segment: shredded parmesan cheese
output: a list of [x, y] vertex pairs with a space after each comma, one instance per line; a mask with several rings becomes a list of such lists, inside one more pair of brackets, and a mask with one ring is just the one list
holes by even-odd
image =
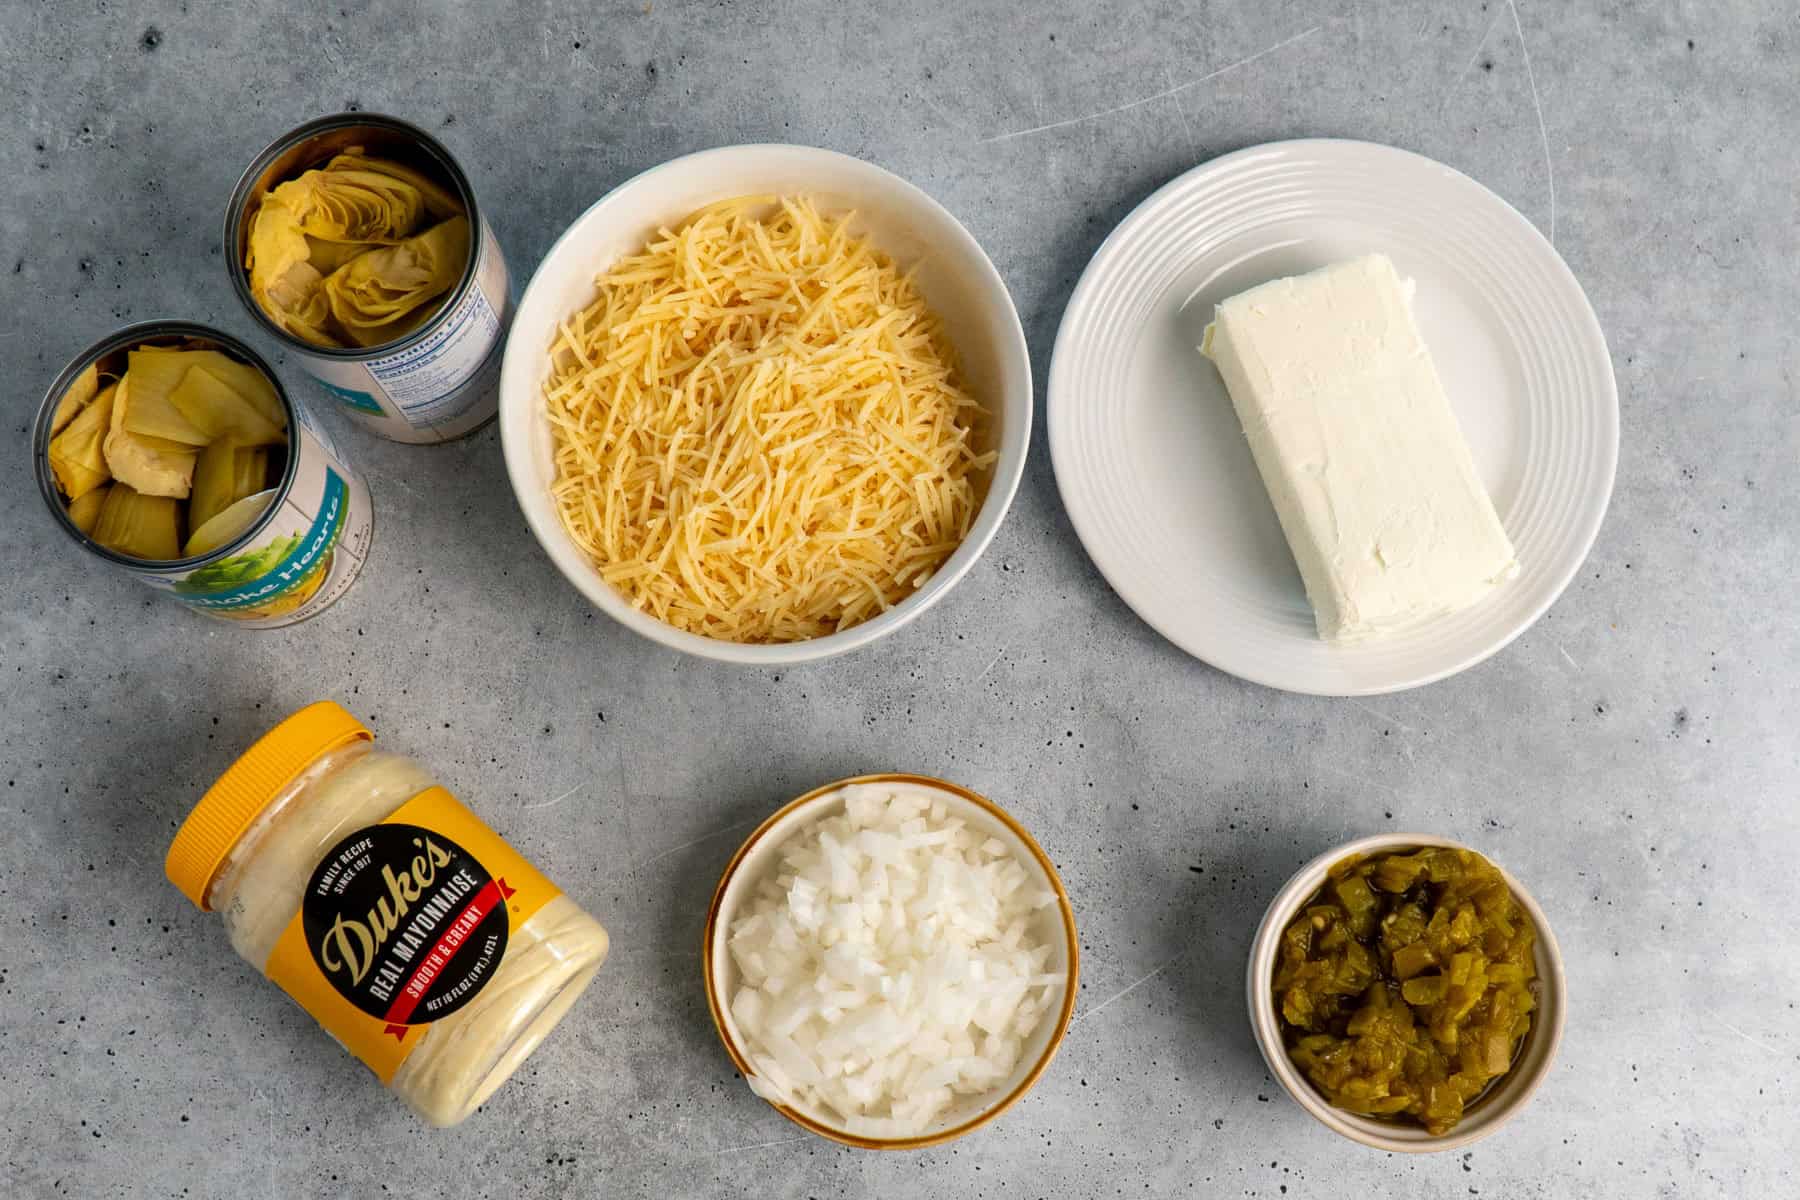
[[555, 498], [564, 524], [607, 581], [637, 607], [682, 630], [738, 642], [789, 642], [823, 636], [855, 625], [900, 602], [934, 573], [964, 539], [981, 500], [976, 486], [994, 457], [973, 444], [985, 411], [957, 383], [953, 352], [908, 274], [849, 228], [852, 218], [826, 218], [808, 200], [743, 197], [702, 210], [601, 275], [594, 303], [562, 324], [544, 394], [555, 437]]

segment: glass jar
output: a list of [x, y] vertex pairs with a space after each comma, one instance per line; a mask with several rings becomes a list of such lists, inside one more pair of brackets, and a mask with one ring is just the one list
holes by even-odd
[[235, 951], [279, 985], [429, 1123], [449, 1127], [469, 1116], [525, 1060], [591, 981], [608, 951], [608, 933], [411, 759], [374, 750], [371, 733], [337, 704], [321, 701], [289, 717], [252, 746], [207, 792], [175, 835], [166, 864], [170, 879], [203, 910], [220, 912]]

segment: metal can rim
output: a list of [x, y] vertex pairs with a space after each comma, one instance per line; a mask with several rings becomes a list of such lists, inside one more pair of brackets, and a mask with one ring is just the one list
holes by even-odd
[[[274, 519], [291, 490], [298, 471], [300, 427], [296, 406], [268, 362], [240, 339], [208, 325], [178, 319], [154, 319], [126, 325], [92, 344], [58, 373], [42, 401], [33, 429], [32, 450], [39, 489], [57, 524], [82, 547], [101, 558], [143, 573], [166, 574], [185, 572], [234, 554], [256, 538]], [[48, 463], [51, 421], [63, 395], [83, 370], [107, 355], [152, 338], [177, 336], [208, 340], [261, 372], [272, 383], [288, 423], [289, 450], [282, 478], [275, 488], [276, 495], [262, 514], [235, 539], [203, 555], [171, 560], [146, 560], [123, 555], [100, 544], [74, 526]]]
[[[287, 347], [319, 357], [349, 362], [362, 362], [407, 350], [435, 332], [476, 284], [485, 227], [472, 185], [456, 157], [430, 133], [406, 120], [381, 113], [350, 111], [314, 118], [276, 138], [252, 159], [231, 192], [224, 223], [223, 257], [236, 295], [260, 327]], [[251, 191], [262, 172], [279, 156], [300, 143], [334, 129], [363, 124], [383, 128], [410, 138], [444, 169], [465, 208], [471, 228], [470, 249], [461, 278], [430, 319], [403, 337], [374, 347], [345, 348], [320, 346], [296, 337], [272, 320], [250, 292], [248, 276], [238, 249]]]

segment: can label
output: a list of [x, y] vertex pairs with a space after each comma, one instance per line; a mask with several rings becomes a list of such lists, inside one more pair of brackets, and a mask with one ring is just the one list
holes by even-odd
[[293, 426], [294, 440], [290, 452], [297, 457], [291, 486], [277, 499], [274, 517], [236, 551], [183, 572], [139, 570], [140, 577], [172, 598], [207, 614], [265, 628], [291, 625], [325, 609], [350, 587], [361, 567], [373, 538], [369, 492], [303, 419]]
[[491, 230], [482, 222], [480, 251], [471, 287], [456, 304], [433, 316], [422, 339], [395, 352], [360, 359], [328, 358], [295, 348], [289, 350], [352, 418], [384, 437], [411, 443], [441, 442], [460, 437], [490, 419], [497, 411], [499, 374], [511, 311], [510, 278], [502, 251]]
[[413, 797], [380, 823], [358, 829], [341, 838], [313, 868], [300, 901], [263, 970], [386, 1084], [421, 1042], [427, 1026], [462, 1009], [496, 978], [512, 933], [561, 891], [448, 791], [436, 786]]
[[500, 319], [482, 292], [473, 287], [437, 329], [421, 342], [396, 354], [368, 361], [367, 369], [412, 422], [424, 424], [449, 417], [466, 404], [470, 388], [490, 359], [498, 359]]

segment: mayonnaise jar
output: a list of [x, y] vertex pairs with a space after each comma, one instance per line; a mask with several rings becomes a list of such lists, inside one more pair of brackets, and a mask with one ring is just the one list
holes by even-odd
[[220, 912], [233, 948], [282, 988], [430, 1124], [447, 1127], [465, 1119], [521, 1064], [590, 983], [609, 950], [607, 932], [411, 759], [374, 750], [370, 731], [334, 702], [303, 708], [260, 739], [210, 788], [175, 835], [166, 864], [170, 879], [203, 910]]

